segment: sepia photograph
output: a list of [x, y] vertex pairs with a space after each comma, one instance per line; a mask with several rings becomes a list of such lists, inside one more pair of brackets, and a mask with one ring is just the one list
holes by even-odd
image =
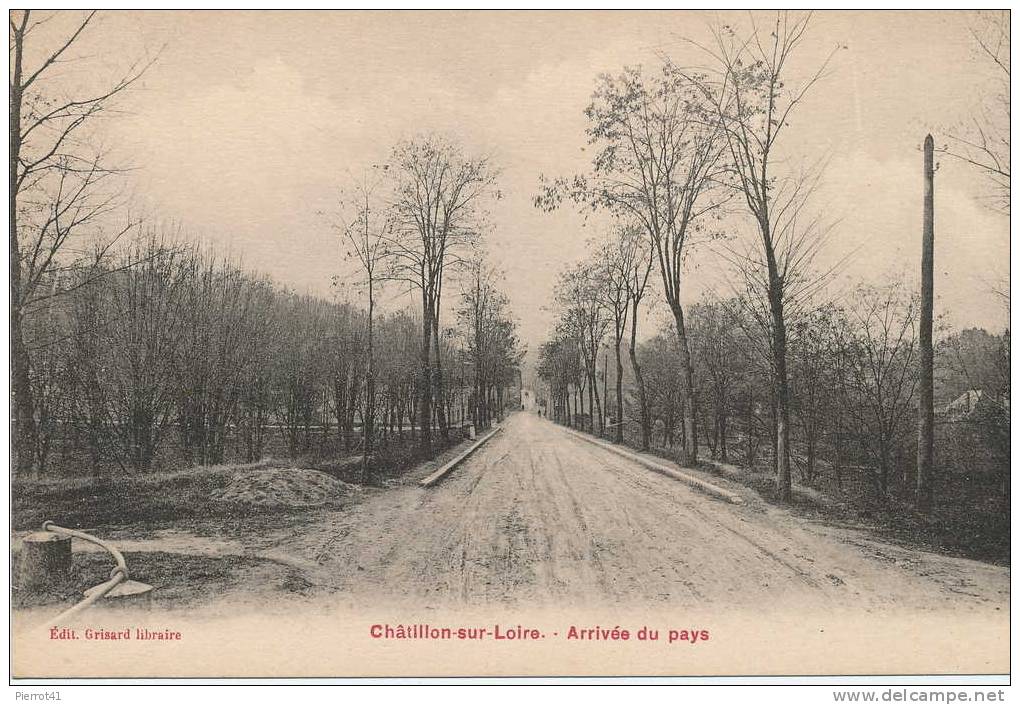
[[[10, 683], [88, 679], [391, 679], [967, 677], [973, 702], [999, 701], [1010, 674], [1010, 10], [45, 10], [9, 9]], [[868, 699], [838, 688], [825, 701]]]

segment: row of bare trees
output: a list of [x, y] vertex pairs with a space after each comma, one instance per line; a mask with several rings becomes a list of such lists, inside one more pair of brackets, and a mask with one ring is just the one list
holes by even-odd
[[[520, 347], [506, 297], [495, 287], [499, 274], [487, 264], [482, 253], [482, 236], [487, 224], [487, 204], [501, 196], [496, 184], [498, 172], [488, 157], [469, 156], [460, 146], [433, 133], [402, 141], [393, 148], [388, 161], [348, 187], [341, 197], [339, 226], [346, 260], [354, 264], [357, 275], [355, 281], [368, 301], [368, 351], [367, 396], [370, 409], [375, 387], [374, 310], [381, 287], [398, 288], [418, 295], [420, 308], [419, 383], [418, 409], [422, 452], [431, 453], [433, 440], [431, 419], [435, 415], [443, 441], [449, 441], [451, 424], [447, 400], [450, 387], [463, 393], [463, 376], [449, 385], [450, 368], [441, 350], [445, 339], [456, 339], [459, 351], [470, 360], [471, 378], [470, 410], [475, 427], [487, 427], [496, 409], [503, 411], [507, 387], [519, 380]], [[452, 282], [462, 287], [456, 306], [457, 326], [443, 328], [444, 288]], [[365, 463], [369, 465], [373, 439], [373, 421], [369, 413], [364, 429]]]
[[[840, 301], [817, 300], [789, 319], [790, 459], [801, 483], [837, 492], [872, 497], [911, 496], [916, 448], [919, 300], [902, 282], [893, 281], [880, 287], [861, 285]], [[564, 274], [567, 290], [588, 296], [585, 301], [560, 297], [561, 319], [554, 336], [541, 347], [538, 371], [549, 391], [549, 414], [557, 421], [648, 449], [675, 450], [685, 442], [682, 432], [685, 407], [684, 359], [673, 327], [657, 331], [637, 346], [629, 370], [618, 362], [614, 371], [598, 370], [585, 350], [592, 343], [619, 348], [623, 333], [615, 333], [618, 280], [606, 265], [609, 246]], [[701, 456], [776, 473], [780, 457], [779, 410], [775, 387], [769, 319], [759, 311], [764, 306], [736, 296], [721, 298], [711, 295], [685, 309], [685, 318]], [[974, 459], [965, 470], [1000, 500], [1008, 499], [1008, 462], [1009, 334], [998, 336], [974, 330], [953, 334], [943, 329], [937, 359], [937, 391], [942, 407], [962, 395], [974, 395], [973, 408], [964, 409], [960, 418], [942, 413], [940, 454], [951, 454], [954, 423], [962, 419], [981, 436], [987, 463]], [[612, 408], [613, 428], [606, 430], [597, 419], [600, 408]], [[603, 388], [615, 388], [611, 399], [598, 397], [600, 377]], [[632, 318], [629, 326], [632, 341], [638, 333]]]
[[[281, 430], [291, 456], [324, 445], [334, 427], [344, 449], [361, 442], [367, 469], [376, 439], [411, 431], [430, 454], [434, 428], [448, 440], [455, 399], [459, 423], [469, 405], [484, 424], [504, 400], [519, 347], [505, 299], [492, 290], [489, 303], [476, 313], [478, 333], [456, 335], [465, 326], [463, 315], [444, 327], [444, 289], [462, 271], [467, 292], [473, 269], [488, 275], [477, 254], [489, 200], [498, 198], [497, 171], [486, 157], [468, 156], [460, 146], [433, 134], [401, 141], [369, 178], [346, 188], [340, 203], [340, 239], [353, 270], [338, 277], [337, 284], [363, 284], [368, 310], [333, 300], [296, 295], [229, 262], [184, 245], [178, 233], [130, 218], [118, 191], [118, 169], [109, 163], [93, 127], [142, 76], [151, 62], [138, 62], [107, 78], [99, 70], [86, 81], [67, 84], [53, 67], [90, 60], [83, 48], [95, 24], [95, 14], [12, 12], [11, 16], [10, 207], [12, 383], [12, 426], [17, 472], [26, 476], [46, 472], [54, 445], [86, 448], [93, 470], [111, 464], [147, 471], [174, 435], [185, 462], [216, 463], [230, 456], [228, 445], [242, 443], [250, 460], [264, 455], [271, 428]], [[381, 286], [420, 294], [420, 312], [411, 315], [399, 304], [377, 313]], [[475, 379], [446, 383], [451, 368], [470, 369]], [[464, 391], [473, 385], [478, 390], [470, 401]]]
[[[31, 477], [49, 473], [57, 456], [63, 465], [98, 473], [114, 470], [146, 472], [166, 463], [214, 464], [235, 460], [258, 460], [269, 454], [336, 456], [359, 450], [370, 459], [373, 445], [409, 435], [420, 440], [455, 423], [485, 427], [506, 408], [509, 388], [518, 382], [520, 346], [506, 296], [498, 290], [498, 275], [477, 253], [460, 268], [460, 295], [455, 324], [440, 330], [430, 323], [430, 362], [449, 375], [449, 384], [422, 373], [422, 317], [401, 307], [382, 315], [375, 313], [371, 290], [368, 310], [350, 302], [294, 293], [186, 242], [175, 232], [151, 225], [134, 234], [114, 252], [43, 279], [44, 289], [64, 292], [24, 321], [32, 359], [29, 383], [32, 393], [33, 443], [27, 447]], [[431, 403], [429, 414], [422, 415], [422, 403]]]
[[[35, 475], [48, 471], [55, 450], [75, 466], [84, 458], [90, 471], [100, 472], [113, 467], [135, 471], [151, 470], [162, 454], [187, 464], [213, 464], [235, 459], [256, 460], [271, 452], [295, 455], [351, 452], [362, 440], [356, 429], [378, 419], [381, 439], [419, 433], [418, 317], [402, 310], [378, 318], [374, 333], [379, 344], [372, 359], [367, 353], [368, 318], [365, 311], [349, 303], [292, 293], [229, 262], [149, 231], [108, 261], [76, 274], [67, 294], [51, 302], [43, 315], [29, 317], [27, 330], [34, 354], [30, 382], [34, 398], [35, 443], [30, 449]], [[366, 395], [370, 359], [380, 380], [377, 396]], [[449, 365], [458, 359], [457, 347], [448, 339], [438, 350]], [[441, 405], [448, 412], [459, 400], [448, 394]]]
[[37, 407], [47, 405], [46, 399], [37, 399], [32, 385], [34, 347], [26, 328], [45, 326], [41, 322], [67, 292], [90, 281], [90, 276], [103, 274], [90, 264], [102, 257], [133, 224], [114, 225], [109, 216], [120, 205], [113, 181], [117, 171], [90, 139], [92, 127], [116, 99], [140, 79], [148, 64], [133, 65], [101, 87], [92, 87], [89, 80], [60, 88], [59, 67], [80, 59], [78, 44], [94, 23], [95, 11], [66, 23], [60, 13], [36, 14], [26, 10], [9, 13], [10, 58], [9, 171], [10, 325], [12, 389], [11, 404], [13, 464], [19, 471], [32, 471], [45, 430], [38, 427]]
[[[554, 403], [552, 412], [557, 420], [570, 424], [579, 423], [584, 414], [584, 392], [588, 397], [588, 430], [605, 434], [607, 414], [612, 420], [613, 435], [618, 443], [623, 441], [624, 394], [623, 349], [629, 328], [629, 357], [637, 388], [643, 447], [648, 448], [651, 421], [646, 400], [647, 395], [637, 355], [637, 341], [642, 302], [648, 289], [653, 263], [653, 250], [646, 246], [638, 228], [622, 227], [603, 243], [589, 242], [595, 252], [593, 256], [562, 273], [555, 293], [560, 312], [555, 338], [540, 349], [539, 371], [541, 377], [552, 384]], [[611, 341], [615, 368], [615, 407], [611, 409], [605, 385], [600, 395], [597, 382], [599, 353], [606, 340]]]
[[727, 215], [750, 220], [758, 236], [738, 253], [742, 270], [760, 286], [760, 296], [767, 304], [779, 433], [778, 494], [788, 499], [790, 488], [788, 440], [790, 396], [787, 363], [787, 309], [799, 279], [808, 269], [818, 240], [817, 223], [801, 217], [812, 182], [799, 173], [790, 173], [776, 157], [777, 149], [796, 108], [827, 69], [827, 59], [805, 80], [794, 86], [787, 75], [791, 60], [801, 45], [810, 19], [779, 13], [769, 27], [754, 26], [746, 37], [727, 26], [715, 29], [713, 45], [701, 47], [709, 65], [697, 72], [664, 60], [655, 71], [629, 67], [617, 76], [602, 75], [586, 112], [588, 141], [595, 151], [590, 173], [546, 183], [535, 204], [543, 209], [557, 208], [565, 198], [601, 211], [640, 230], [660, 276], [661, 292], [672, 314], [681, 366], [679, 373], [682, 445], [678, 452], [681, 463], [696, 463], [699, 438], [694, 397], [694, 374], [683, 301], [685, 264], [693, 247], [721, 237], [721, 224]]
[[501, 414], [509, 401], [506, 397], [508, 390], [521, 382], [521, 362], [525, 352], [517, 336], [516, 324], [510, 311], [509, 300], [497, 285], [503, 276], [482, 258], [477, 256], [468, 263], [462, 285], [457, 314], [459, 336], [464, 342], [464, 351], [471, 368], [471, 418], [476, 428], [488, 428], [495, 416]]
[[[917, 298], [896, 282], [879, 288], [861, 286], [843, 303], [821, 303], [790, 320], [790, 464], [800, 468], [800, 480], [808, 485], [815, 484], [823, 473], [842, 490], [846, 466], [852, 466], [854, 478], [864, 474], [880, 498], [888, 496], [891, 472], [909, 472], [905, 459], [912, 457], [911, 432], [916, 426], [917, 346]], [[744, 443], [741, 463], [751, 468], [763, 454], [775, 468], [780, 457], [779, 412], [776, 395], [766, 382], [772, 364], [767, 355], [768, 332], [740, 300], [707, 300], [693, 306], [690, 319], [698, 383], [695, 391], [704, 416], [712, 421], [711, 432], [706, 421], [706, 436], [713, 458], [730, 461], [729, 439], [738, 438]], [[761, 454], [759, 439], [766, 439], [766, 453]]]
[[[710, 444], [712, 455], [726, 458], [731, 400], [738, 385], [744, 388], [747, 456], [753, 458], [755, 409], [767, 408], [777, 497], [785, 502], [792, 494], [792, 466], [802, 458], [792, 450], [794, 423], [805, 444], [805, 477], [812, 479], [823, 419], [836, 418], [838, 445], [856, 436], [881, 496], [886, 494], [908, 431], [916, 421], [916, 302], [897, 282], [881, 290], [861, 288], [849, 307], [819, 298], [841, 262], [819, 266], [818, 258], [832, 227], [811, 204], [821, 171], [815, 166], [798, 170], [790, 156], [790, 127], [811, 90], [825, 77], [838, 45], [809, 67], [795, 65], [804, 45], [812, 15], [778, 12], [765, 24], [752, 15], [746, 32], [727, 25], [713, 27], [710, 44], [688, 43], [705, 61], [695, 70], [664, 58], [655, 68], [628, 67], [618, 74], [600, 76], [585, 115], [592, 162], [588, 173], [543, 181], [534, 205], [549, 211], [571, 202], [613, 226], [606, 245], [593, 244], [594, 256], [564, 273], [556, 296], [561, 316], [552, 340], [542, 349], [540, 373], [550, 386], [554, 414], [568, 423], [584, 415], [583, 392], [588, 390], [588, 429], [602, 432], [608, 400], [599, 396], [594, 355], [609, 330], [616, 353], [616, 423], [622, 422], [624, 398], [620, 349], [625, 329], [630, 327], [632, 368], [642, 447], [649, 448], [651, 427], [659, 422], [671, 447], [675, 426], [680, 434], [674, 452], [682, 464], [695, 465], [702, 441]], [[997, 141], [986, 114], [976, 121], [977, 142], [956, 136], [947, 152], [977, 166], [999, 186], [1008, 178], [1008, 135]], [[688, 312], [684, 296], [692, 253], [708, 251], [729, 266], [731, 287], [721, 303], [703, 303]], [[640, 305], [653, 269], [655, 288], [668, 307], [673, 322], [672, 341], [656, 337], [635, 354]], [[977, 36], [981, 48], [1008, 80], [1008, 37], [996, 23]], [[821, 409], [837, 398], [841, 405]], [[622, 441], [619, 424], [612, 435]]]

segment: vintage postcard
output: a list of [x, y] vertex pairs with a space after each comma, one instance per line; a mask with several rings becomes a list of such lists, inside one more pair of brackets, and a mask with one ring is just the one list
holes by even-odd
[[1010, 11], [10, 11], [11, 678], [1006, 675], [1010, 672]]

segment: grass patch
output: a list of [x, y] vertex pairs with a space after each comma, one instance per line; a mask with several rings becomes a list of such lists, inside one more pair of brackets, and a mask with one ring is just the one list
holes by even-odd
[[[697, 469], [751, 488], [768, 503], [786, 508], [796, 515], [815, 520], [833, 522], [870, 531], [885, 539], [907, 547], [917, 548], [1004, 565], [1010, 565], [1010, 510], [992, 497], [968, 496], [974, 490], [968, 481], [945, 477], [939, 479], [946, 485], [940, 488], [940, 500], [930, 514], [918, 512], [909, 501], [892, 496], [882, 502], [872, 497], [852, 496], [827, 492], [808, 486], [795, 484], [792, 499], [786, 502], [779, 500], [773, 474], [768, 469], [740, 467], [728, 463], [725, 471], [716, 461], [702, 460], [697, 463]], [[647, 453], [676, 463], [676, 452], [654, 445]], [[633, 437], [625, 438], [625, 446], [640, 451], [640, 440]]]
[[[815, 520], [834, 521], [854, 527], [868, 530], [899, 545], [985, 561], [998, 565], [1010, 565], [1010, 520], [1008, 511], [1004, 512], [993, 501], [986, 510], [974, 511], [975, 503], [942, 501], [929, 513], [918, 512], [911, 502], [892, 496], [883, 501], [824, 493], [814, 488], [796, 485], [791, 500], [785, 503], [779, 500], [772, 472], [738, 468], [739, 476], [727, 471], [723, 476], [752, 488], [767, 502], [787, 508], [796, 515]], [[959, 496], [963, 489], [956, 493], [947, 492], [947, 496]]]
[[[205, 524], [207, 519], [225, 528], [264, 522], [269, 517], [299, 517], [310, 509], [302, 507], [269, 506], [218, 499], [234, 478], [249, 471], [266, 468], [292, 468], [315, 469], [350, 484], [362, 481], [360, 458], [345, 459], [291, 461], [270, 459], [248, 464], [207, 466], [167, 472], [109, 477], [82, 477], [35, 480], [15, 479], [12, 485], [12, 528], [17, 531], [39, 529], [44, 521], [51, 520], [69, 528], [92, 528], [112, 526], [157, 527], [183, 522]], [[449, 442], [436, 436], [431, 454], [424, 453], [416, 440], [408, 438], [381, 446], [374, 457], [373, 475], [376, 482], [397, 478], [462, 440], [462, 433], [452, 429]], [[337, 508], [356, 500], [350, 497], [336, 497], [326, 501], [318, 508]]]
[[158, 525], [182, 519], [237, 519], [264, 514], [268, 511], [295, 511], [291, 508], [265, 508], [242, 503], [216, 500], [214, 495], [223, 491], [235, 474], [256, 468], [279, 466], [279, 461], [269, 460], [254, 464], [204, 467], [174, 472], [111, 478], [75, 478], [39, 481], [15, 481], [12, 486], [12, 525], [15, 530], [38, 529], [45, 520], [52, 520], [69, 528], [127, 525]]

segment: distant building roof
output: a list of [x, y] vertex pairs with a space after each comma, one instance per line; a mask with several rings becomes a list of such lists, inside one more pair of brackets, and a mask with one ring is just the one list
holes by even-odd
[[995, 400], [986, 395], [984, 390], [972, 389], [965, 392], [953, 400], [938, 407], [936, 412], [950, 420], [961, 420], [966, 418], [976, 411], [981, 405], [991, 403], [1009, 410], [1009, 399]]

